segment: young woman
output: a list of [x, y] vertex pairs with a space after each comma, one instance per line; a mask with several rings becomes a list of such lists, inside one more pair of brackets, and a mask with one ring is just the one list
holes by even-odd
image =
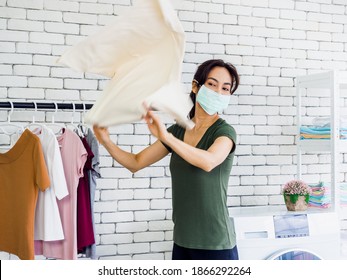
[[186, 260], [191, 259], [197, 260], [230, 259], [238, 259], [234, 229], [228, 214], [227, 203], [227, 195], [228, 183], [236, 145], [236, 133], [232, 127], [219, 117], [218, 113], [227, 107], [231, 96], [236, 90], [239, 84], [239, 77], [236, 69], [233, 65], [222, 60], [207, 60], [199, 66], [192, 82], [192, 90], [190, 95], [194, 104], [189, 116], [195, 123], [193, 130], [186, 130], [176, 124], [167, 129], [157, 116], [149, 110], [144, 118], [150, 131], [158, 140], [138, 154], [133, 154], [122, 150], [110, 140], [108, 129], [94, 126], [94, 131], [97, 138], [114, 159], [133, 173], [158, 161], [165, 157], [168, 153], [172, 153], [171, 157], [170, 166], [172, 181], [172, 195], [174, 232], [173, 236], [174, 242], [172, 259]]

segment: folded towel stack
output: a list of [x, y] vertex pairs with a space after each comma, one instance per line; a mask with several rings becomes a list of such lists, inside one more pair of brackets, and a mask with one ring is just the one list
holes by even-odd
[[[302, 126], [300, 129], [300, 139], [330, 139], [330, 135], [331, 131], [330, 127], [325, 127], [307, 126]], [[340, 128], [340, 139], [347, 139], [347, 128]]]
[[314, 185], [309, 185], [311, 188], [312, 192], [309, 198], [309, 204], [308, 202], [309, 207], [325, 208], [329, 208], [331, 204], [331, 195], [330, 188], [324, 185], [323, 182], [318, 183], [320, 184]]
[[[317, 117], [312, 120], [312, 125], [308, 126], [302, 126], [300, 129], [300, 138], [303, 139], [330, 139], [331, 127], [331, 121], [330, 117]], [[339, 121], [340, 127], [340, 139], [347, 139], [347, 116], [341, 116]]]
[[341, 187], [340, 191], [341, 205], [342, 206], [346, 207], [347, 205], [347, 184], [342, 184]]
[[[319, 184], [315, 185], [309, 185], [311, 188], [312, 192], [309, 198], [309, 204], [308, 202], [309, 207], [325, 208], [329, 208], [331, 205], [331, 192], [330, 183], [326, 183], [320, 182]], [[341, 183], [340, 186], [340, 204], [343, 208], [347, 206], [347, 184], [345, 183]]]
[[[330, 127], [330, 117], [315, 117], [312, 122], [313, 126], [320, 127]], [[347, 116], [340, 116], [340, 127], [347, 127]]]

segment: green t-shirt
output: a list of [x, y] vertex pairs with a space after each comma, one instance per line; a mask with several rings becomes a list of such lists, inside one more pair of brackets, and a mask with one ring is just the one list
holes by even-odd
[[[227, 205], [227, 193], [229, 177], [231, 171], [236, 143], [236, 134], [234, 128], [228, 124], [223, 119], [219, 119], [209, 127], [195, 148], [207, 150], [214, 142], [218, 137], [225, 136], [230, 138], [234, 144], [232, 149], [226, 159], [219, 165], [209, 172], [203, 170], [188, 163], [173, 151], [170, 147], [165, 146], [172, 154], [170, 162], [170, 169], [172, 180], [172, 201], [173, 205], [174, 241], [177, 245], [188, 248], [197, 249], [215, 250], [230, 249], [234, 247], [236, 243], [234, 229], [229, 217]], [[176, 124], [168, 129], [175, 137], [183, 141], [184, 137], [185, 129]]]

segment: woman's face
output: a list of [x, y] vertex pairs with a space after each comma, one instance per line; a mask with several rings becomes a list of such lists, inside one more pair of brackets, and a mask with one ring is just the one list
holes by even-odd
[[232, 84], [232, 78], [229, 72], [226, 68], [217, 66], [212, 69], [208, 75], [206, 80], [204, 84], [206, 87], [220, 94], [226, 95], [230, 94], [230, 92]]

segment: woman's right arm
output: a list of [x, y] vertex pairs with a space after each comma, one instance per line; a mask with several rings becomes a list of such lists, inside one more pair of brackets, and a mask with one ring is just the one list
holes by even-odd
[[118, 146], [111, 141], [109, 134], [108, 129], [103, 127], [93, 126], [94, 133], [99, 142], [103, 145], [113, 158], [120, 164], [126, 168], [133, 173], [134, 173], [160, 160], [166, 156], [169, 152], [161, 142], [157, 140], [155, 143], [149, 146], [137, 154], [130, 153], [123, 150]]

